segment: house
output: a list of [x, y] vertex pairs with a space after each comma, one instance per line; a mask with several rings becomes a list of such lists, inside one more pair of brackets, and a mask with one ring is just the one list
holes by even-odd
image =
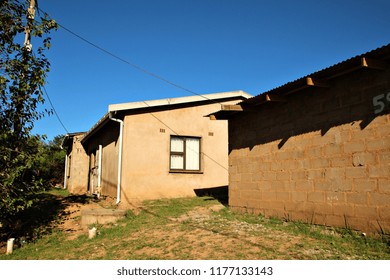
[[215, 118], [229, 121], [229, 206], [233, 209], [283, 218], [287, 220], [298, 220], [309, 223], [351, 228], [368, 232], [390, 233], [390, 45], [388, 45], [344, 61], [330, 67], [306, 76], [246, 100], [234, 106], [226, 107], [211, 115]]
[[[66, 174], [67, 178], [65, 186], [71, 191], [94, 194], [115, 199], [116, 203], [129, 204], [148, 199], [153, 199], [194, 196], [197, 191], [228, 186], [228, 150], [227, 121], [213, 121], [204, 116], [218, 109], [222, 105], [233, 105], [252, 96], [242, 91], [234, 91], [196, 96], [109, 105], [108, 112], [87, 133], [65, 136], [64, 145], [68, 147]], [[84, 148], [77, 159], [75, 150], [80, 148]], [[82, 167], [77, 166], [74, 161], [83, 162]]]
[[81, 140], [85, 134], [85, 132], [77, 132], [75, 133], [68, 133], [64, 138], [61, 145], [62, 148], [66, 149], [65, 165], [64, 176], [64, 187], [68, 189], [68, 191], [74, 194], [85, 194], [85, 187], [88, 183], [88, 176], [85, 175], [88, 174], [88, 157], [81, 143]]

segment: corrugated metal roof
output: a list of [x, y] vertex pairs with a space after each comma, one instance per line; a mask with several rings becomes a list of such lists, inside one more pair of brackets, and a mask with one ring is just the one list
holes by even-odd
[[390, 58], [390, 44], [388, 44], [373, 50], [353, 57], [328, 67], [297, 79], [265, 92], [243, 101], [239, 104], [245, 104], [250, 105], [258, 102], [258, 100], [268, 94], [282, 94], [282, 93], [302, 85], [308, 77], [312, 77], [320, 79], [330, 79], [337, 76], [345, 72], [349, 69], [358, 68], [361, 64], [361, 60], [364, 56], [366, 58], [377, 59], [379, 58], [386, 59]]

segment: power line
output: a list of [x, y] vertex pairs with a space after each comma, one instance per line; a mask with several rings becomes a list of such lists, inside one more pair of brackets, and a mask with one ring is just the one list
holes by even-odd
[[[76, 37], [95, 48], [120, 61], [146, 74], [162, 81], [172, 86], [187, 92], [193, 95], [196, 95], [202, 97], [207, 100], [212, 101], [214, 102], [212, 103], [217, 103], [221, 104], [222, 103], [212, 100], [205, 96], [196, 92], [185, 87], [177, 84], [169, 80], [146, 69], [119, 56], [94, 43], [73, 31], [61, 24], [56, 21], [56, 24], [63, 29], [69, 33]], [[38, 10], [44, 13], [46, 13], [44, 11], [39, 8], [38, 9]]]
[[[65, 131], [65, 132], [69, 134], [69, 132], [63, 123], [53, 104], [49, 95], [44, 85], [42, 85], [43, 90], [51, 106], [52, 110], [54, 113], [57, 119]], [[32, 53], [32, 54], [35, 58], [35, 53], [33, 52]]]
[[[180, 136], [177, 132], [170, 127], [164, 122], [154, 114], [151, 112], [149, 112], [149, 114], [166, 127], [173, 132], [176, 136]], [[218, 162], [214, 159], [205, 153], [203, 152], [200, 153], [202, 154], [213, 162], [227, 171], [228, 171], [228, 169], [220, 163]], [[146, 101], [142, 101], [149, 107], [151, 107]], [[189, 149], [193, 151], [195, 150]]]
[[[120, 61], [144, 73], [160, 80], [170, 85], [185, 91], [194, 95], [200, 96], [206, 100], [210, 101], [213, 103], [218, 103], [222, 105], [222, 103], [211, 99], [206, 96], [202, 95], [182, 86], [172, 82], [165, 78], [152, 72], [145, 69], [140, 66], [122, 58], [115, 54], [105, 49], [67, 28], [60, 23], [56, 22], [58, 26], [59, 26], [66, 31], [76, 37], [95, 48]], [[150, 113], [154, 118], [165, 126], [172, 131], [176, 135], [180, 135], [154, 114]], [[53, 106], [49, 96], [45, 90], [46, 94], [51, 105], [59, 121], [65, 130], [67, 131]], [[203, 151], [202, 154], [221, 167], [226, 170], [228, 169], [206, 154]], [[151, 106], [147, 102], [143, 101], [149, 108]], [[38, 8], [42, 13], [42, 10]]]
[[[57, 22], [58, 25], [63, 29], [90, 45], [96, 48], [114, 58], [136, 69], [162, 81], [182, 90], [183, 90], [192, 94], [202, 96], [202, 95], [184, 87], [172, 82], [165, 78], [147, 70], [138, 65], [128, 61], [105, 49], [79, 35], [62, 25]], [[207, 98], [203, 96], [203, 97], [207, 99]]]
[[[170, 81], [166, 79], [137, 65], [122, 58], [107, 50], [88, 40], [69, 29], [62, 25], [57, 22], [59, 26], [71, 34], [75, 36], [81, 40], [105, 53], [114, 58], [136, 69], [149, 75], [162, 81], [175, 87], [195, 95], [202, 97], [207, 100], [214, 102], [212, 103], [217, 103], [221, 104], [220, 102], [216, 102], [205, 96], [197, 93], [191, 90]], [[154, 114], [150, 113], [154, 118], [165, 126], [172, 131], [175, 135], [179, 135], [175, 130], [170, 127], [163, 121]], [[228, 170], [227, 168], [203, 152], [204, 156], [208, 158], [216, 164], [223, 168], [223, 169]], [[143, 101], [149, 108], [151, 106], [145, 101]]]
[[[31, 31], [33, 22], [35, 15], [35, 6], [39, 9], [37, 4], [39, 4], [34, 1], [36, 0], [31, 0], [29, 8], [27, 14], [27, 23], [25, 27], [25, 34], [24, 47], [27, 51], [31, 52], [32, 51], [31, 38]], [[46, 90], [46, 89], [43, 84], [43, 86], [42, 87], [51, 106], [53, 111], [57, 118], [60, 123], [66, 132], [69, 133], [68, 131], [61, 120], [52, 102], [49, 95]], [[34, 56], [36, 54], [32, 53], [33, 57]]]
[[51, 106], [54, 113], [61, 125], [68, 134], [69, 134], [69, 132], [61, 120], [61, 119], [58, 114], [54, 106], [46, 89], [45, 86], [42, 86], [42, 87], [49, 102]]

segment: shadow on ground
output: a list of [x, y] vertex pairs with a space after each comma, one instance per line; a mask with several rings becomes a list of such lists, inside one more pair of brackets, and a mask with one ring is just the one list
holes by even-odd
[[228, 186], [220, 186], [218, 187], [209, 188], [201, 189], [195, 189], [194, 191], [195, 193], [198, 197], [209, 196], [213, 198], [218, 200], [219, 202], [225, 206], [228, 206], [228, 202], [229, 198], [228, 193]]
[[15, 216], [9, 225], [4, 225], [0, 230], [0, 243], [6, 242], [8, 238], [16, 238], [17, 243], [24, 242], [29, 242], [33, 241], [41, 236], [52, 232], [62, 218], [70, 214], [65, 209], [69, 206], [76, 203], [86, 204], [94, 198], [84, 195], [73, 195], [64, 197], [48, 193], [35, 194], [33, 199], [35, 201], [31, 207]]

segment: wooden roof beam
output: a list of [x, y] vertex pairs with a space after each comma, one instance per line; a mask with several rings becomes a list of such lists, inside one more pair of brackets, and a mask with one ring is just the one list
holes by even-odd
[[256, 102], [251, 103], [251, 105], [258, 105], [270, 102], [287, 102], [287, 99], [284, 97], [279, 95], [273, 94], [264, 94], [260, 96], [262, 98], [257, 98]]
[[265, 99], [266, 102], [287, 102], [287, 99], [281, 96], [273, 94], [266, 94]]
[[232, 105], [222, 104], [221, 109], [223, 111], [243, 111], [243, 109], [241, 105]]
[[386, 63], [382, 61], [369, 58], [365, 57], [362, 57], [361, 60], [361, 66], [365, 68], [368, 68], [380, 70], [385, 70], [387, 65]]
[[287, 95], [306, 89], [310, 87], [320, 87], [325, 88], [330, 87], [326, 80], [323, 80], [312, 77], [307, 77], [298, 80], [294, 82], [293, 81], [294, 85], [291, 89], [285, 91], [286, 96]]
[[243, 111], [243, 109], [241, 105], [234, 105], [222, 104], [221, 106], [221, 110], [217, 112], [212, 113], [205, 116], [205, 117], [209, 117], [210, 120], [217, 120], [222, 118], [219, 118], [223, 115], [230, 115], [238, 112]]
[[325, 87], [323, 88], [329, 87], [329, 85], [326, 81], [311, 77], [306, 77], [306, 85], [310, 86], [321, 87]]

